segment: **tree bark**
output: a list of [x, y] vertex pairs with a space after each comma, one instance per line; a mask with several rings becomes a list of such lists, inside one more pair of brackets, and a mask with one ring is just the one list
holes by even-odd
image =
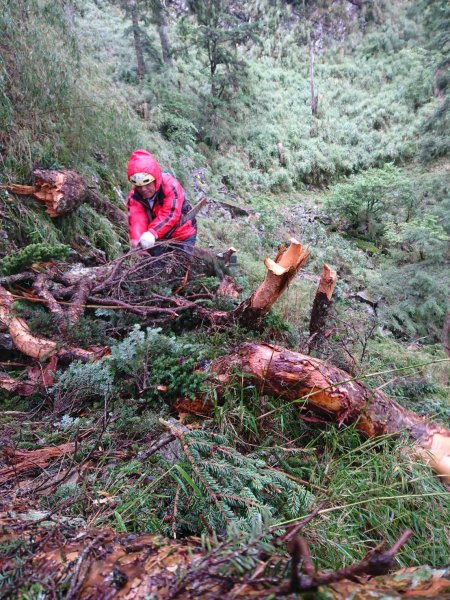
[[312, 40], [310, 43], [310, 97], [311, 109], [313, 116], [317, 117], [318, 109], [318, 102], [319, 96], [315, 95], [314, 72], [314, 63], [315, 59], [314, 44]]
[[86, 201], [95, 209], [106, 217], [115, 225], [126, 230], [128, 237], [128, 222], [126, 213], [110, 201], [95, 190], [89, 189]]
[[[64, 590], [64, 598], [71, 600], [113, 599], [142, 600], [153, 598], [160, 600], [192, 600], [202, 598], [241, 599], [266, 599], [270, 597], [292, 597], [291, 588], [305, 591], [312, 588], [314, 594], [322, 592], [331, 600], [344, 600], [351, 597], [400, 597], [398, 593], [425, 598], [445, 598], [450, 585], [445, 569], [424, 571], [422, 567], [400, 570], [388, 576], [364, 578], [364, 573], [385, 574], [406, 535], [389, 550], [372, 552], [361, 562], [338, 571], [315, 572], [307, 574], [313, 568], [311, 560], [306, 561], [305, 543], [296, 539], [292, 545], [292, 569], [300, 569], [296, 556], [303, 559], [302, 569], [305, 575], [301, 573], [286, 586], [283, 579], [272, 574], [264, 579], [264, 564], [258, 560], [252, 574], [250, 568], [242, 578], [227, 574], [226, 570], [241, 553], [248, 554], [251, 543], [237, 551], [232, 547], [225, 548], [219, 555], [214, 548], [207, 554], [197, 537], [173, 540], [153, 534], [139, 533], [118, 533], [108, 528], [79, 531], [72, 528], [43, 527], [7, 513], [0, 514], [0, 542], [6, 550], [0, 558], [0, 570], [7, 575], [4, 589], [16, 592], [23, 584], [34, 580], [50, 582], [53, 595]], [[21, 550], [29, 550], [19, 562], [14, 552], [7, 550], [19, 541]], [[299, 544], [301, 551], [295, 551]], [[230, 557], [224, 554], [227, 549]]]
[[247, 374], [257, 383], [259, 394], [270, 394], [292, 402], [299, 401], [300, 408], [308, 408], [332, 422], [352, 424], [365, 436], [370, 437], [407, 432], [413, 441], [418, 454], [445, 479], [450, 481], [450, 430], [427, 420], [408, 410], [391, 400], [380, 390], [372, 389], [353, 379], [345, 372], [318, 359], [268, 344], [244, 343], [235, 354], [218, 359], [213, 363], [212, 370], [218, 377], [221, 388], [228, 383], [234, 372]]
[[168, 26], [164, 4], [159, 0], [154, 1], [156, 2], [152, 2], [152, 9], [155, 21], [156, 22], [160, 39], [162, 54], [164, 63], [171, 66], [173, 63], [169, 37], [168, 32]]
[[323, 340], [326, 324], [328, 310], [333, 305], [332, 296], [336, 284], [337, 276], [336, 272], [331, 270], [329, 266], [324, 264], [322, 273], [317, 291], [314, 300], [311, 315], [309, 329], [310, 336], [309, 351], [320, 346]]
[[143, 53], [141, 35], [139, 24], [139, 16], [137, 4], [135, 0], [128, 0], [127, 2], [128, 8], [130, 11], [132, 23], [132, 27], [137, 64], [137, 70], [139, 78], [141, 79], [145, 76], [146, 70], [145, 62]]
[[286, 160], [285, 158], [283, 146], [281, 142], [279, 142], [278, 144], [277, 142], [277, 147], [279, 162], [280, 166], [286, 166]]

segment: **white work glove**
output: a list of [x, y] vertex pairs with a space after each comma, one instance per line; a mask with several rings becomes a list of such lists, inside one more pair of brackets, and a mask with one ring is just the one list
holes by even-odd
[[144, 249], [148, 249], [154, 246], [156, 239], [154, 235], [150, 232], [149, 233], [148, 231], [143, 233], [139, 240], [139, 241], [138, 245], [142, 248]]

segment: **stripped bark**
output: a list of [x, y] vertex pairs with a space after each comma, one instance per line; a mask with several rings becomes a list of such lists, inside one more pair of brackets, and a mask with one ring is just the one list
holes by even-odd
[[407, 410], [389, 398], [382, 391], [370, 388], [355, 380], [345, 372], [318, 359], [279, 347], [267, 344], [246, 343], [241, 345], [237, 353], [218, 359], [213, 363], [212, 370], [218, 378], [220, 386], [218, 392], [227, 384], [235, 372], [243, 373], [251, 377], [257, 383], [259, 393], [277, 396], [291, 402], [299, 401], [299, 407], [309, 409], [331, 422], [353, 424], [364, 436], [371, 437], [406, 432], [410, 437], [418, 454], [445, 479], [450, 481], [450, 430]]
[[328, 312], [333, 303], [332, 299], [332, 295], [336, 284], [337, 276], [336, 272], [330, 269], [328, 265], [324, 264], [322, 273], [317, 291], [314, 300], [311, 315], [309, 329], [310, 334], [309, 351], [321, 345], [324, 336]]

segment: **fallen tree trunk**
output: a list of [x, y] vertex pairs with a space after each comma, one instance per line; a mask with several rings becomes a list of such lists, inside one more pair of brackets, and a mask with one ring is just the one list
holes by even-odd
[[406, 409], [390, 399], [380, 390], [372, 389], [353, 379], [345, 372], [318, 359], [268, 344], [246, 343], [241, 345], [237, 353], [220, 358], [213, 363], [212, 370], [218, 377], [220, 389], [227, 384], [236, 372], [251, 376], [258, 386], [259, 393], [275, 395], [290, 402], [298, 401], [301, 408], [307, 408], [338, 424], [353, 423], [360, 432], [369, 437], [400, 433], [405, 430], [413, 441], [417, 452], [445, 479], [450, 481], [450, 430], [444, 427], [429, 421]]
[[37, 336], [32, 333], [24, 319], [14, 315], [13, 306], [13, 297], [6, 289], [0, 286], [0, 321], [8, 330], [17, 349], [24, 354], [34, 359], [43, 360], [47, 359], [54, 355], [64, 359], [78, 359], [86, 362], [97, 358], [103, 353], [99, 350], [87, 350], [80, 348], [69, 346], [61, 346], [56, 342], [47, 338]]
[[69, 170], [42, 170], [33, 171], [35, 182], [34, 186], [27, 186], [16, 184], [3, 185], [2, 188], [19, 195], [31, 195], [46, 205], [46, 211], [53, 219], [72, 212], [86, 201], [99, 212], [105, 216], [114, 224], [127, 230], [127, 218], [125, 213], [106, 198], [88, 186], [87, 182], [76, 172]]

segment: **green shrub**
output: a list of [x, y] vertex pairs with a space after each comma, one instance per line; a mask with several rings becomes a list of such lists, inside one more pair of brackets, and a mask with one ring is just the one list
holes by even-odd
[[[203, 374], [193, 372], [200, 356], [199, 349], [192, 345], [164, 335], [159, 328], [143, 330], [137, 324], [125, 339], [112, 347], [109, 362], [117, 378], [121, 375], [131, 376], [134, 383], [138, 385], [139, 391], [145, 391], [145, 396], [149, 401], [158, 399], [171, 400], [177, 397], [195, 397], [196, 393], [202, 389]], [[164, 391], [158, 390], [162, 386]]]
[[387, 165], [382, 169], [372, 169], [360, 174], [352, 176], [346, 183], [338, 184], [334, 187], [331, 194], [327, 199], [326, 205], [330, 212], [340, 217], [350, 231], [359, 235], [364, 234], [371, 241], [382, 240], [385, 233], [385, 223], [389, 214], [399, 222], [409, 218], [414, 213], [419, 201], [414, 189], [413, 182], [393, 165]]

